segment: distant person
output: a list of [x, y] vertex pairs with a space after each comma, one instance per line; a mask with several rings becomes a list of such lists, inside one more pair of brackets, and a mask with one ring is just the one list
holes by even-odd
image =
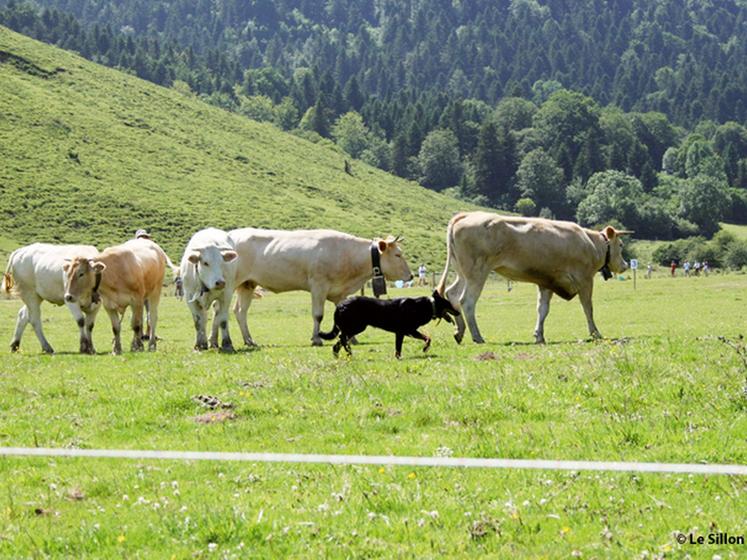
[[694, 266], [693, 264], [694, 273], [696, 277], [700, 275], [701, 265], [702, 264], [698, 261], [695, 261]]
[[671, 271], [671, 276], [674, 277], [676, 276], [676, 270], [677, 266], [676, 261], [673, 260], [671, 263], [670, 267]]
[[646, 277], [647, 279], [651, 279], [652, 275], [653, 267], [651, 263], [650, 262], [647, 266]]
[[180, 275], [175, 278], [175, 286], [174, 295], [178, 300], [182, 300], [184, 295], [183, 280]]
[[421, 263], [418, 269], [418, 286], [423, 286], [427, 285], [426, 275], [427, 273], [427, 269], [424, 263]]
[[690, 273], [691, 265], [689, 261], [690, 260], [686, 260], [683, 266], [683, 270], [686, 277], [689, 277]]
[[704, 261], [702, 267], [702, 269], [704, 276], [708, 276], [710, 270], [709, 266], [708, 261]]

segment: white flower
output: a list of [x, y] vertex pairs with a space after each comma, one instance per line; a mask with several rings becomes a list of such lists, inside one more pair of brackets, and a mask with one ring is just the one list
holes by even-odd
[[329, 510], [329, 505], [325, 502], [321, 504], [317, 508], [319, 512], [325, 512]]
[[217, 549], [218, 545], [215, 543], [211, 543], [213, 542], [209, 543], [208, 544], [208, 550], [211, 552], [215, 551]]

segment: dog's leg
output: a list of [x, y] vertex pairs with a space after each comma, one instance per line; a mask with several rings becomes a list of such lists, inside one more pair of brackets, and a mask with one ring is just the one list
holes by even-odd
[[340, 340], [349, 356], [352, 356], [352, 350], [350, 346], [350, 341], [352, 337], [348, 337], [347, 335], [341, 335]]
[[395, 358], [400, 360], [401, 356], [401, 352], [404, 338], [405, 334], [397, 331], [395, 341]]
[[425, 352], [429, 349], [431, 342], [431, 338], [428, 336], [416, 330], [409, 334], [414, 338], [419, 339], [424, 341], [425, 343], [423, 348], [423, 352]]

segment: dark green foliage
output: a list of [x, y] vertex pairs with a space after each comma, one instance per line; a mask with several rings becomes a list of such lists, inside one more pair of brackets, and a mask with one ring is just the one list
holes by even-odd
[[[639, 205], [639, 226], [650, 224], [654, 236], [667, 238], [697, 227], [709, 235], [724, 216], [747, 221], [742, 195], [730, 190], [728, 203], [711, 205], [708, 218], [673, 191], [663, 198], [657, 190], [663, 163], [669, 172], [688, 181], [689, 194], [698, 176], [739, 189], [747, 189], [747, 65], [747, 45], [742, 37], [747, 8], [742, 2], [693, 3], [683, 0], [569, 3], [559, 0], [515, 2], [481, 0], [417, 3], [298, 0], [225, 0], [219, 3], [184, 0], [37, 0], [35, 6], [0, 0], [0, 23], [110, 66], [115, 66], [159, 84], [193, 92], [213, 104], [290, 130], [298, 126], [328, 139], [333, 122], [350, 110], [361, 114], [372, 144], [358, 156], [366, 161], [434, 188], [460, 184], [464, 193], [483, 197], [493, 205], [511, 209], [519, 195], [517, 170], [530, 153], [542, 148], [562, 171], [562, 184], [523, 184], [540, 209], [560, 217], [573, 217], [590, 176], [610, 168], [636, 178], [647, 195]], [[451, 169], [441, 168], [435, 176], [422, 170], [424, 140], [437, 129], [449, 130], [456, 139], [459, 157]], [[696, 131], [681, 142], [685, 132], [676, 125]], [[492, 120], [495, 132], [485, 129]]]

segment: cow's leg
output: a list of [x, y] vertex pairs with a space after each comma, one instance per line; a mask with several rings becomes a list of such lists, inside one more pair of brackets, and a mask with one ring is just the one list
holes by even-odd
[[423, 352], [425, 352], [429, 349], [431, 342], [431, 338], [417, 330], [415, 330], [408, 334], [414, 338], [425, 341], [425, 343], [423, 348]]
[[131, 306], [132, 317], [131, 318], [131, 326], [133, 333], [133, 338], [131, 344], [131, 351], [141, 351], [145, 349], [142, 341], [143, 321], [143, 317], [144, 305], [143, 301], [135, 301]]
[[86, 319], [83, 312], [78, 304], [66, 302], [66, 306], [72, 315], [79, 329], [79, 353], [92, 353], [90, 349], [92, 345], [87, 335], [86, 328]]
[[221, 352], [232, 353], [235, 351], [230, 337], [228, 324], [230, 307], [232, 293], [226, 294], [225, 292], [216, 310], [214, 322], [214, 328], [216, 324], [221, 329], [221, 343], [220, 350]]
[[143, 330], [142, 336], [142, 340], [150, 340], [151, 330], [152, 330], [151, 321], [150, 302], [147, 298], [144, 303], [145, 315], [145, 322], [146, 326]]
[[252, 347], [258, 346], [253, 340], [248, 329], [247, 318], [247, 314], [253, 298], [254, 290], [256, 286], [252, 284], [245, 284], [236, 289], [237, 295], [237, 300], [234, 309], [234, 313], [238, 323], [245, 345]]
[[401, 359], [401, 354], [404, 337], [404, 333], [398, 332], [395, 335], [395, 359]]
[[212, 305], [213, 313], [213, 321], [211, 327], [211, 335], [209, 340], [209, 344], [210, 348], [218, 348], [218, 339], [219, 323], [218, 318], [220, 306], [220, 302], [217, 300], [215, 300]]
[[192, 314], [196, 333], [195, 350], [206, 350], [208, 347], [208, 343], [206, 333], [207, 312], [198, 302], [188, 301], [188, 305]]
[[475, 271], [475, 275], [471, 281], [465, 281], [465, 286], [464, 291], [460, 298], [461, 307], [466, 319], [472, 338], [475, 343], [484, 343], [484, 340], [480, 332], [477, 324], [475, 315], [476, 303], [481, 293], [488, 275], [488, 271]]
[[[461, 296], [464, 290], [464, 283], [460, 275], [457, 275], [456, 280], [445, 290], [444, 297], [449, 300], [453, 307], [459, 311], [461, 308]], [[461, 343], [466, 328], [466, 324], [461, 313], [455, 317], [455, 328], [454, 337], [457, 343]]]
[[602, 338], [601, 334], [594, 323], [593, 314], [592, 296], [593, 290], [593, 281], [590, 281], [580, 286], [579, 293], [579, 298], [586, 317], [589, 333], [592, 338], [597, 339]]
[[320, 328], [324, 313], [324, 307], [326, 299], [326, 290], [319, 287], [312, 287], [311, 293], [312, 299], [312, 315], [314, 323], [312, 338], [311, 337], [312, 346], [322, 346], [323, 344], [321, 337], [319, 335]]
[[116, 309], [111, 309], [107, 308], [106, 310], [111, 322], [113, 337], [112, 354], [117, 355], [122, 354], [121, 339], [121, 317], [119, 313]]
[[539, 287], [538, 287], [537, 310], [537, 321], [534, 333], [536, 344], [545, 344], [544, 333], [544, 322], [548, 314], [550, 303], [553, 293], [551, 290]]
[[146, 302], [148, 329], [148, 351], [156, 351], [157, 347], [157, 341], [156, 330], [158, 319], [158, 307], [160, 300], [160, 294], [152, 294]]
[[41, 315], [41, 311], [40, 307], [43, 300], [35, 294], [25, 300], [28, 311], [28, 320], [33, 327], [36, 335], [41, 345], [43, 352], [50, 354], [55, 352], [45, 337], [42, 328]]
[[96, 316], [101, 306], [100, 304], [98, 305], [92, 305], [88, 312], [85, 313], [85, 332], [88, 343], [87, 351], [91, 354], [95, 354], [95, 349], [93, 343], [92, 336], [92, 332], [94, 328]]
[[29, 312], [27, 306], [25, 305], [18, 311], [16, 326], [13, 338], [11, 342], [10, 348], [12, 352], [16, 352], [20, 346], [22, 336], [26, 326], [29, 322]]

